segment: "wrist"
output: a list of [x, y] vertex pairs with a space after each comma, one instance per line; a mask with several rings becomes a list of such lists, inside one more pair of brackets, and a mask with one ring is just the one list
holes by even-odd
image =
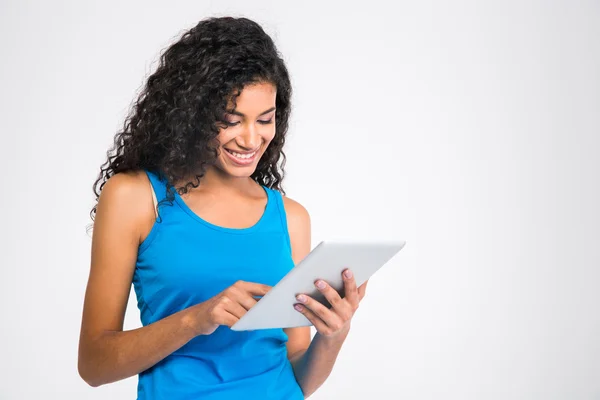
[[334, 346], [343, 344], [343, 343], [346, 339], [349, 333], [350, 328], [350, 324], [349, 324], [341, 330], [336, 333], [336, 334], [329, 336], [321, 335], [318, 331], [317, 334], [320, 338], [320, 340], [330, 345], [334, 345]]
[[199, 326], [197, 319], [198, 312], [195, 309], [195, 305], [187, 308], [182, 311], [181, 321], [182, 327], [185, 331], [189, 332], [192, 337], [193, 338], [200, 335]]

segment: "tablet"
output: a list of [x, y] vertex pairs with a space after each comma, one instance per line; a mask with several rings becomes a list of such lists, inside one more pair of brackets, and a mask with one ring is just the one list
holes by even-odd
[[352, 270], [358, 287], [368, 279], [404, 247], [406, 241], [367, 243], [369, 242], [339, 242], [323, 241], [317, 246], [272, 288], [230, 328], [235, 331], [311, 326], [312, 324], [304, 315], [294, 309], [293, 305], [298, 303], [295, 296], [301, 293], [307, 294], [328, 307], [329, 303], [313, 284], [318, 279], [324, 279], [343, 296], [344, 288], [342, 273], [347, 267]]

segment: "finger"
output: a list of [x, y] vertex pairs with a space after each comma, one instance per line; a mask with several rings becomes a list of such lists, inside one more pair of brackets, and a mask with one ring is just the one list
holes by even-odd
[[234, 325], [240, 319], [223, 308], [216, 308], [214, 311], [214, 315], [213, 319], [217, 325], [225, 325], [230, 327]]
[[[356, 308], [349, 302], [341, 298], [340, 294], [332, 287], [323, 280], [318, 280], [315, 284], [319, 290], [325, 297], [332, 306], [333, 312], [344, 321], [346, 321], [351, 318]], [[338, 323], [335, 320], [334, 323]]]
[[320, 318], [312, 311], [303, 305], [301, 304], [295, 304], [294, 307], [295, 309], [306, 317], [320, 333], [325, 333], [330, 329], [324, 321]]
[[[233, 315], [239, 319], [245, 314], [246, 314], [248, 309], [237, 301], [228, 297], [224, 297], [221, 302], [222, 309]], [[253, 302], [256, 303], [256, 301]]]
[[346, 269], [343, 274], [344, 285], [345, 289], [345, 294], [344, 298], [355, 308], [358, 306], [359, 300], [359, 295], [357, 290], [356, 281], [351, 270]]
[[366, 289], [368, 282], [368, 280], [366, 280], [363, 284], [359, 286], [357, 291], [358, 291], [359, 298], [361, 301], [364, 297], [366, 293]]
[[338, 292], [326, 282], [320, 279], [315, 282], [315, 285], [320, 292], [321, 292], [332, 307], [337, 310], [340, 310], [344, 308], [345, 303]]
[[237, 286], [244, 290], [252, 295], [259, 296], [263, 296], [273, 287], [268, 285], [258, 283], [243, 281], [239, 281], [233, 286]]
[[322, 304], [318, 301], [307, 295], [302, 294], [297, 296], [297, 300], [308, 309], [312, 312], [324, 322], [328, 326], [333, 328], [337, 326], [342, 322], [340, 316], [335, 312], [331, 310]]
[[234, 285], [228, 289], [225, 297], [230, 298], [233, 302], [237, 303], [247, 310], [253, 307], [258, 301], [252, 296], [250, 292], [248, 292], [243, 288]]
[[239, 318], [234, 315], [230, 313], [228, 313], [224, 315], [224, 321], [223, 325], [225, 325], [229, 327], [231, 327], [239, 321]]

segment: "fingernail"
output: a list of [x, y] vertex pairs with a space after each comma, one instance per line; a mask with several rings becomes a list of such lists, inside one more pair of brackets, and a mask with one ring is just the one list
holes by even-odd
[[301, 311], [302, 310], [302, 306], [298, 304], [294, 305], [294, 307], [297, 311]]
[[351, 271], [350, 270], [346, 270], [344, 273], [345, 277], [349, 279], [350, 277], [351, 279], [353, 275]]
[[306, 301], [306, 297], [303, 295], [299, 295], [295, 298], [297, 298], [297, 300], [303, 303], [307, 302]]
[[324, 289], [326, 285], [324, 281], [320, 280], [319, 279], [316, 283], [317, 288], [322, 289]]

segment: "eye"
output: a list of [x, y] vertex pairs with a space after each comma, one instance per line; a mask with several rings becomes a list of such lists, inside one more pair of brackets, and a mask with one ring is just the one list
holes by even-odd
[[269, 124], [273, 122], [273, 118], [272, 118], [268, 120], [258, 120], [259, 123], [265, 125]]
[[239, 121], [232, 122], [230, 121], [224, 121], [224, 123], [228, 126], [234, 126], [239, 124]]

